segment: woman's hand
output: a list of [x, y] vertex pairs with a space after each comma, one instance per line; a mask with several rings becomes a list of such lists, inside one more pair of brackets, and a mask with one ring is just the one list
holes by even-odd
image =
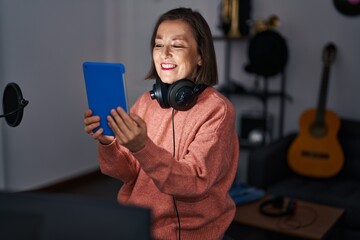
[[85, 129], [84, 127], [85, 132], [91, 135], [93, 139], [97, 140], [101, 143], [105, 145], [110, 144], [114, 139], [114, 137], [110, 136], [106, 136], [102, 134], [104, 129], [100, 128], [94, 133], [93, 130], [98, 127], [100, 126], [100, 117], [98, 116], [94, 116], [93, 117], [92, 112], [90, 109], [86, 111], [84, 115], [84, 119]]
[[116, 138], [119, 143], [127, 148], [132, 152], [136, 152], [142, 149], [145, 145], [148, 138], [147, 133], [147, 127], [145, 122], [138, 115], [132, 114], [127, 114], [120, 106], [116, 109], [111, 110], [111, 115], [107, 119], [111, 128], [115, 134]]

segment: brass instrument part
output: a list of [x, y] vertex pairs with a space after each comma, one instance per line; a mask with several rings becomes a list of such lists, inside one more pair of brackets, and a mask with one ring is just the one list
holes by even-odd
[[233, 38], [241, 37], [241, 35], [239, 31], [239, 1], [237, 0], [231, 0], [232, 4], [231, 11], [231, 25], [229, 33], [228, 32], [228, 37]]
[[272, 30], [280, 26], [280, 22], [279, 18], [275, 15], [270, 15], [268, 19], [266, 20], [257, 20], [255, 23], [255, 30], [254, 28], [255, 33], [261, 32], [267, 30]]
[[238, 38], [242, 37], [242, 36], [239, 29], [239, 0], [222, 0], [222, 6], [221, 17], [222, 23], [228, 27], [229, 27], [227, 34], [226, 32], [227, 37], [232, 38]]

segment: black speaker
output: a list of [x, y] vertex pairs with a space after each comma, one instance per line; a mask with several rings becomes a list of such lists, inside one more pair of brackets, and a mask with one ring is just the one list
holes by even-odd
[[295, 199], [291, 198], [287, 200], [284, 197], [280, 196], [275, 196], [267, 200], [266, 200], [261, 203], [259, 207], [259, 211], [264, 215], [272, 217], [280, 217], [290, 215], [294, 215], [296, 211], [297, 202]]
[[152, 90], [150, 91], [150, 95], [153, 100], [156, 99], [162, 108], [169, 108], [171, 107], [177, 110], [184, 111], [188, 110], [193, 107], [196, 103], [198, 96], [208, 85], [202, 84], [196, 85], [194, 82], [188, 79], [182, 79], [175, 82], [171, 84], [164, 83], [159, 79], [157, 78]]
[[272, 134], [272, 116], [269, 114], [266, 120], [261, 112], [248, 112], [250, 113], [245, 113], [241, 115], [240, 122], [239, 134], [240, 138], [240, 144], [243, 146], [253, 146], [260, 145], [266, 143], [271, 140]]

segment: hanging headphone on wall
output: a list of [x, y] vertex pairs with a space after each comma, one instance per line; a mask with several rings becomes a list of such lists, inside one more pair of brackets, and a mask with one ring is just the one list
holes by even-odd
[[152, 90], [150, 92], [151, 99], [156, 99], [162, 108], [169, 108], [171, 107], [177, 110], [186, 111], [193, 107], [196, 103], [197, 99], [200, 94], [208, 85], [202, 84], [196, 85], [194, 82], [188, 79], [182, 79], [175, 82], [171, 84], [164, 83], [158, 78], [157, 78]]
[[288, 200], [286, 204], [284, 203], [286, 202], [284, 197], [278, 196], [277, 196], [272, 197], [272, 198], [261, 203], [259, 207], [259, 211], [264, 215], [272, 217], [279, 217], [291, 215], [294, 215], [296, 211], [296, 207], [297, 203], [295, 199], [291, 198]]

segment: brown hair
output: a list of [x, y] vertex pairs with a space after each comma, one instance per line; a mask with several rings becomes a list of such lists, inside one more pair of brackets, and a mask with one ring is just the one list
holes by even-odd
[[[161, 23], [166, 20], [181, 20], [189, 24], [192, 30], [194, 36], [197, 43], [197, 49], [202, 59], [202, 65], [198, 67], [195, 76], [194, 80], [196, 84], [200, 84], [215, 85], [218, 83], [218, 76], [216, 58], [213, 42], [211, 31], [206, 21], [200, 13], [189, 8], [177, 8], [169, 11], [160, 16], [154, 28], [151, 40], [151, 52], [153, 49], [155, 44], [155, 40], [158, 28]], [[158, 77], [153, 60], [150, 70], [145, 79], [154, 79]]]

